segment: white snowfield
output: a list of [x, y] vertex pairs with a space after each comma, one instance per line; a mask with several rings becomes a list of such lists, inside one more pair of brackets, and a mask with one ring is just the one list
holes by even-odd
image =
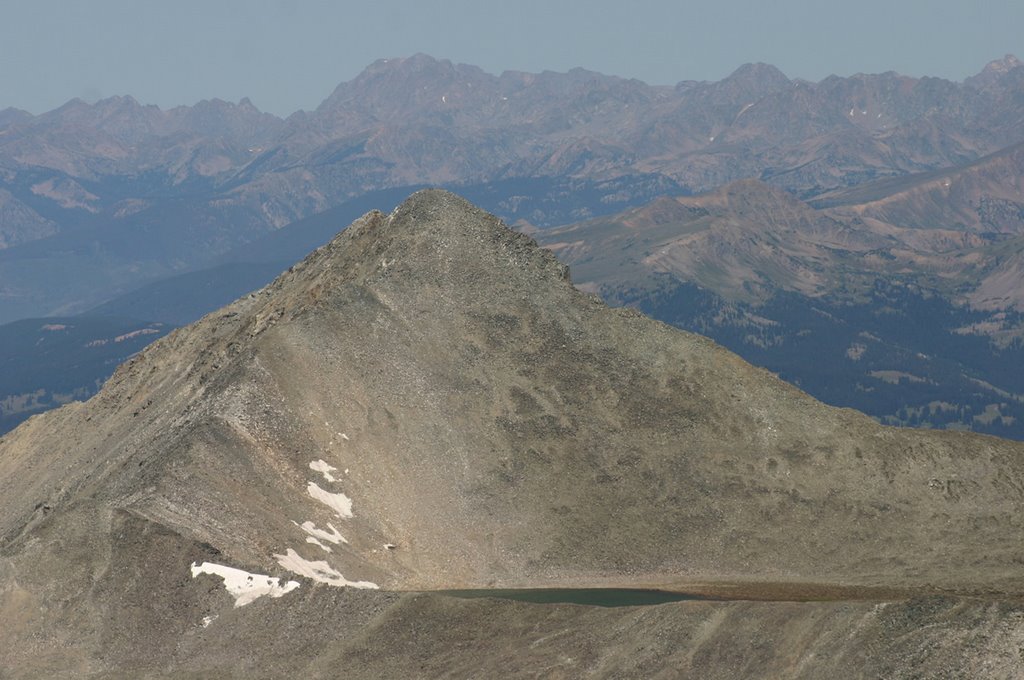
[[191, 566], [191, 571], [193, 578], [205, 573], [221, 577], [228, 593], [235, 598], [235, 607], [240, 607], [250, 603], [263, 596], [278, 598], [298, 588], [300, 584], [295, 581], [289, 581], [281, 586], [279, 577], [250, 573], [243, 570], [208, 562], [198, 565], [193, 562]]
[[324, 544], [318, 539], [314, 537], [310, 536], [306, 538], [306, 542], [317, 546], [321, 548], [324, 552], [331, 553], [332, 549]]
[[316, 461], [310, 462], [309, 467], [312, 470], [321, 473], [327, 482], [335, 482], [337, 480], [331, 473], [337, 470], [337, 469], [321, 459]]
[[[274, 556], [282, 567], [296, 574], [310, 578], [318, 582], [338, 587], [350, 587], [368, 589], [379, 589], [378, 585], [368, 581], [350, 581], [324, 560], [311, 561], [304, 558], [293, 549], [289, 548], [285, 554], [275, 554]], [[327, 543], [338, 545], [349, 543], [333, 524], [327, 523], [327, 529], [318, 528], [314, 521], [306, 521], [301, 524], [292, 521], [307, 534], [306, 543], [314, 545], [329, 554], [333, 550]], [[309, 496], [332, 509], [339, 518], [348, 519], [353, 517], [352, 500], [343, 493], [333, 493], [323, 489], [316, 482], [308, 481], [307, 492]], [[340, 481], [331, 474], [338, 469], [321, 459], [309, 462], [309, 469], [322, 475], [328, 484]], [[347, 435], [340, 435], [346, 439]]]
[[299, 525], [304, 531], [312, 537], [330, 542], [336, 545], [348, 542], [331, 523], [326, 524], [330, 531], [317, 528], [315, 523], [311, 521], [307, 521]]
[[274, 556], [282, 567], [297, 574], [307, 577], [316, 581], [338, 587], [350, 587], [364, 589], [380, 589], [377, 584], [367, 581], [349, 581], [339, 572], [334, 569], [325, 561], [311, 561], [303, 559], [294, 549], [288, 549], [285, 555], [275, 554]]
[[340, 493], [331, 493], [323, 489], [314, 482], [308, 482], [307, 487], [307, 491], [310, 496], [331, 508], [341, 518], [352, 518], [352, 500], [345, 495]]

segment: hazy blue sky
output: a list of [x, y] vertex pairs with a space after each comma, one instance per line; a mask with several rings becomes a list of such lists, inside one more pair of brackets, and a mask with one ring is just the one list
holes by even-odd
[[2, 0], [3, 16], [0, 25], [0, 108], [13, 105], [39, 114], [77, 96], [90, 100], [122, 93], [164, 107], [215, 97], [235, 101], [248, 95], [259, 108], [278, 114], [314, 108], [339, 82], [350, 79], [376, 58], [405, 56], [418, 52], [480, 66], [487, 72], [565, 70], [577, 66], [657, 84], [720, 79], [745, 62], [762, 61], [776, 65], [790, 76], [818, 80], [828, 75], [893, 70], [910, 75], [934, 75], [959, 80], [1009, 52], [1024, 58], [1024, 0], [775, 0], [725, 0], [694, 2], [675, 0], [507, 0], [499, 3], [482, 0], [364, 0], [360, 2], [315, 0]]

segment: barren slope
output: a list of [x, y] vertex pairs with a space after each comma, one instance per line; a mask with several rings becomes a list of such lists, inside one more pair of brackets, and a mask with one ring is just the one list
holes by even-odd
[[[888, 429], [855, 412], [829, 408], [699, 336], [680, 332], [627, 310], [613, 310], [570, 286], [565, 268], [535, 243], [449, 193], [419, 192], [388, 216], [372, 212], [265, 289], [160, 340], [122, 368], [96, 398], [31, 419], [0, 442], [0, 666], [81, 674], [137, 666], [168, 671], [194, 663], [230, 674], [263, 658], [297, 669], [337, 647], [376, 643], [362, 622], [399, 626], [414, 599], [391, 609], [388, 595], [315, 587], [313, 582], [390, 590], [504, 586], [649, 586], [784, 599], [939, 593], [1018, 597], [1024, 592], [1019, 541], [1024, 480], [1024, 446], [992, 438]], [[234, 611], [217, 577], [193, 573], [204, 561], [298, 582], [298, 588]], [[422, 645], [449, 629], [450, 600], [438, 600], [441, 611], [425, 616]], [[250, 625], [266, 645], [233, 658], [227, 640], [243, 639]], [[571, 607], [534, 609], [532, 616], [576, 616]], [[1010, 610], [985, 615], [1015, 631]], [[329, 631], [307, 627], [338, 619]], [[608, 618], [603, 635], [623, 623]]]

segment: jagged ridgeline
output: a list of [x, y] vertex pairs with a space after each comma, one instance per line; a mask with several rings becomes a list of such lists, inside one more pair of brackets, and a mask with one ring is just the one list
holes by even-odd
[[[32, 418], [0, 441], [0, 668], [10, 677], [267, 676], [437, 677], [497, 672], [533, 678], [556, 660], [565, 676], [647, 676], [666, 667], [722, 678], [763, 670], [785, 675], [849, 674], [851, 657], [882, 676], [922, 666], [921, 649], [942, 648], [934, 663], [1012, 665], [1024, 585], [1020, 564], [1024, 445], [976, 435], [889, 429], [856, 412], [828, 407], [709, 341], [602, 302], [573, 288], [566, 268], [530, 239], [450, 193], [431, 190], [415, 194], [389, 215], [371, 212], [266, 287], [158, 341], [121, 367], [95, 398]], [[788, 603], [682, 602], [647, 610], [599, 611], [565, 605], [464, 601], [392, 591], [515, 588], [645, 587]], [[758, 647], [748, 659], [727, 650]]]

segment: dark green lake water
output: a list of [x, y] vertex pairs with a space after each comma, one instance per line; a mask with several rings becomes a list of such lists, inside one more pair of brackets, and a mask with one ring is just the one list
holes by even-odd
[[558, 603], [613, 607], [653, 605], [682, 601], [706, 599], [698, 596], [655, 590], [631, 589], [565, 589], [552, 588], [548, 589], [484, 589], [436, 591], [437, 594], [461, 598], [493, 598], [535, 603]]

